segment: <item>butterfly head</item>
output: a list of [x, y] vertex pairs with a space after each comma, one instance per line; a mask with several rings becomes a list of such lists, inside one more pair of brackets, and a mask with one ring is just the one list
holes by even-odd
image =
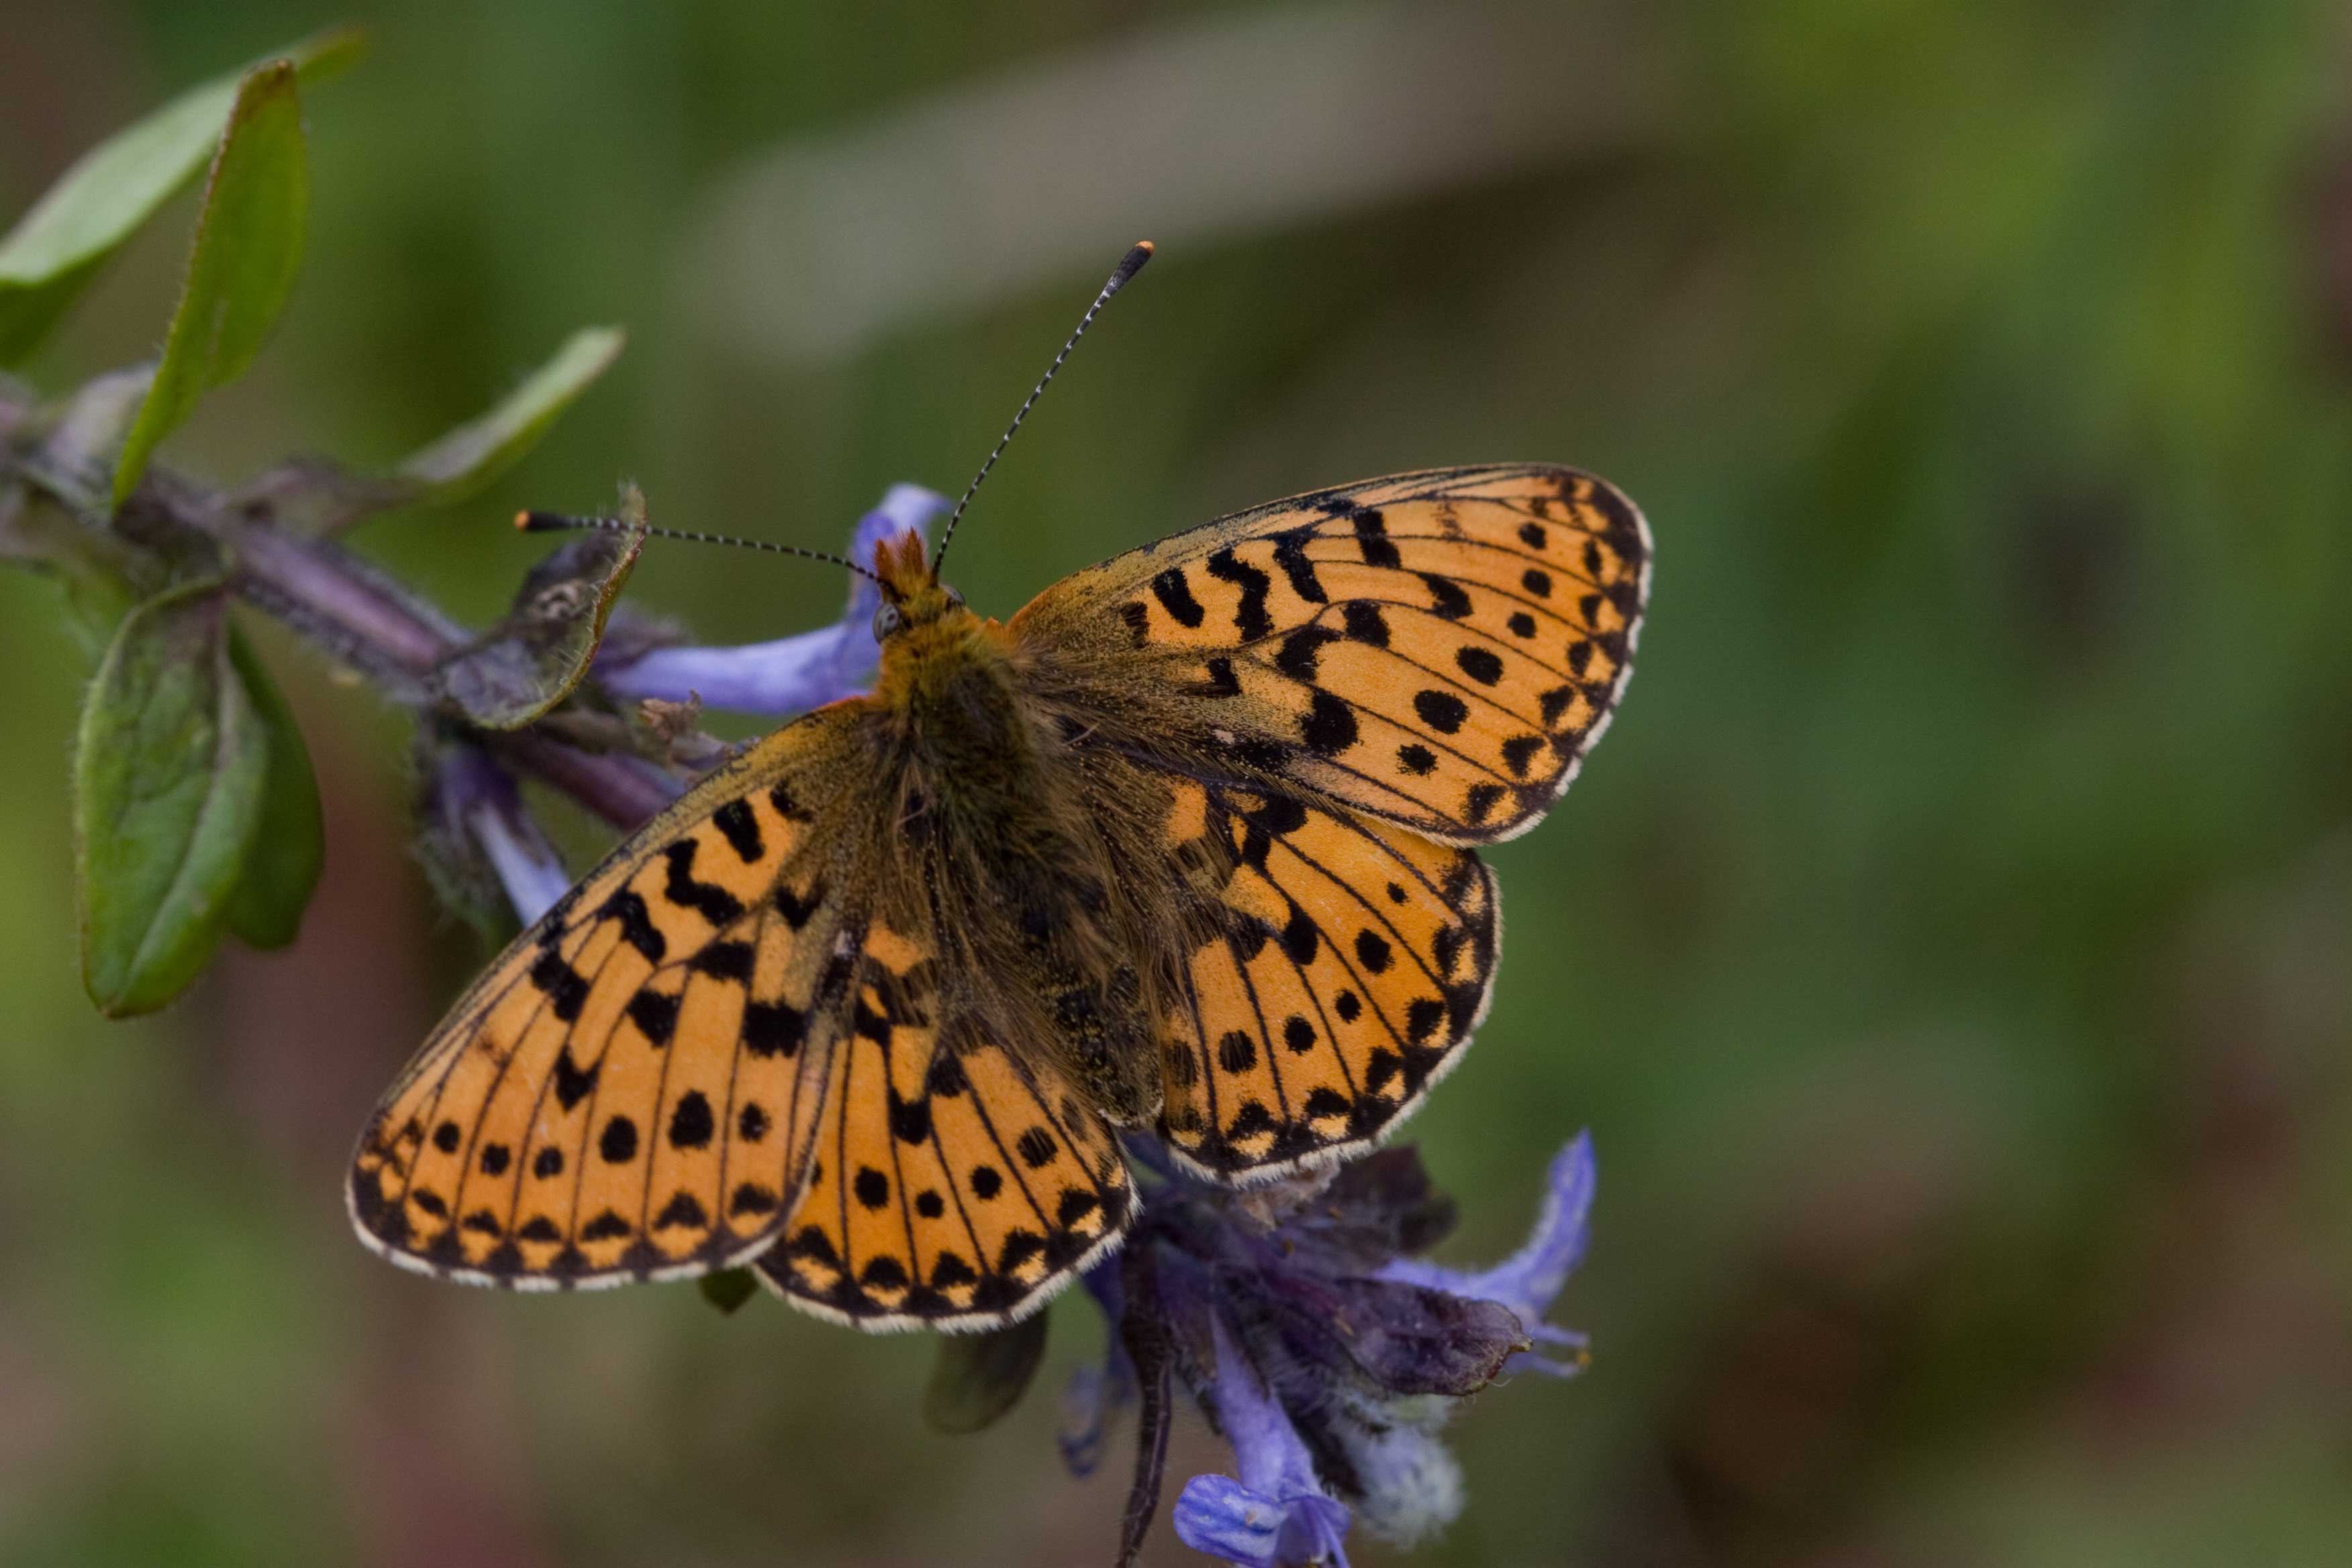
[[909, 530], [897, 539], [881, 542], [875, 553], [875, 573], [885, 600], [876, 614], [873, 625], [877, 640], [887, 646], [903, 633], [932, 627], [959, 616], [970, 618], [960, 592], [940, 582], [920, 535]]

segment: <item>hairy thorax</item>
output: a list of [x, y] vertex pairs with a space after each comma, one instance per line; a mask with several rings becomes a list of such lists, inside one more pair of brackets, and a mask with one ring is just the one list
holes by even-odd
[[1100, 1110], [1123, 1125], [1147, 1122], [1159, 1107], [1162, 1047], [1149, 999], [1160, 987], [1160, 943], [1115, 826], [1083, 805], [1082, 758], [1071, 750], [1052, 713], [1025, 692], [1012, 640], [1002, 625], [950, 605], [887, 637], [874, 701], [879, 735], [877, 789], [896, 794], [898, 808], [888, 852], [917, 861], [900, 885], [929, 887], [940, 902], [926, 922], [967, 960], [942, 969], [973, 977], [974, 995], [942, 999], [994, 1026], [1017, 1054], [1036, 1056], [1087, 1086]]

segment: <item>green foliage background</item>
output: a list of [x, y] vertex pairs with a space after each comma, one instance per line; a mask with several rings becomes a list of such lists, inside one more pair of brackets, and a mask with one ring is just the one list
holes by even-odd
[[[1472, 1507], [1417, 1563], [2333, 1563], [2352, 1537], [2352, 22], [2320, 4], [1694, 4], [1525, 9], [1557, 44], [1561, 107], [1636, 73], [1654, 89], [1615, 134], [1364, 209], [1266, 214], [1163, 254], [1117, 308], [992, 480], [957, 548], [960, 585], [999, 615], [1060, 574], [1191, 521], [1309, 486], [1424, 465], [1529, 458], [1592, 467], [1645, 505], [1660, 542], [1654, 612], [1622, 719], [1550, 824], [1496, 853], [1510, 916], [1498, 998], [1477, 1050], [1416, 1123], [1432, 1169], [1464, 1202], [1460, 1259], [1510, 1247], [1552, 1148], [1590, 1124], [1602, 1171], [1595, 1250], [1559, 1315], [1597, 1338], [1589, 1377], [1495, 1390], [1457, 1427]], [[398, 726], [262, 627], [310, 737], [327, 809], [327, 871], [299, 943], [272, 958], [238, 954], [160, 1017], [102, 1024], [78, 982], [67, 765], [88, 658], [34, 579], [0, 574], [9, 729], [0, 761], [0, 1551], [7, 1563], [1097, 1561], [1110, 1542], [1120, 1482], [1059, 1474], [1050, 1380], [1097, 1340], [1088, 1310], [1060, 1310], [1045, 1384], [987, 1436], [945, 1439], [919, 1421], [927, 1345], [861, 1339], [763, 1304], [721, 1320], [688, 1287], [536, 1300], [435, 1287], [367, 1258], [343, 1229], [338, 1173], [372, 1100], [481, 954], [407, 859]], [[485, 406], [583, 321], [625, 321], [631, 350], [525, 464], [466, 508], [366, 524], [359, 544], [474, 624], [491, 620], [541, 546], [499, 525], [520, 504], [586, 509], [634, 477], [661, 521], [831, 547], [892, 479], [958, 489], [1098, 279], [1097, 266], [907, 323], [824, 366], [761, 360], [694, 326], [695, 215], [741, 163], [1013, 71], [1253, 10], [1243, 5], [436, 6], [387, 0], [367, 14], [372, 58], [303, 98], [312, 157], [309, 261], [258, 367], [165, 443], [166, 458], [234, 479], [299, 447], [382, 467]], [[278, 0], [34, 5], [0, 20], [0, 216], [20, 212], [79, 151], [183, 88], [341, 17]], [[820, 570], [656, 546], [629, 592], [718, 641], [778, 636], [835, 614], [841, 584]], [[29, 373], [54, 388], [153, 352], [185, 257], [186, 196], [106, 272]], [[1198, 1430], [1178, 1438], [1176, 1474], [1218, 1461]]]

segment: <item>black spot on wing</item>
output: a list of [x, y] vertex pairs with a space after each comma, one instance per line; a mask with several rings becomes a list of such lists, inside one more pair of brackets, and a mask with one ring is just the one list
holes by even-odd
[[700, 1090], [689, 1090], [677, 1102], [673, 1111], [667, 1134], [669, 1144], [677, 1150], [698, 1149], [709, 1145], [716, 1130], [715, 1119], [709, 1100]]
[[653, 964], [661, 963], [667, 952], [667, 942], [661, 931], [652, 921], [643, 898], [635, 889], [624, 889], [611, 895], [599, 910], [598, 918], [619, 921], [621, 939]]
[[647, 989], [641, 989], [631, 999], [625, 1010], [628, 1018], [643, 1034], [649, 1043], [657, 1047], [666, 1047], [674, 1033], [680, 1007], [679, 997]]
[[635, 1157], [638, 1147], [638, 1134], [634, 1121], [625, 1115], [614, 1115], [609, 1119], [600, 1135], [598, 1146], [601, 1157], [608, 1163], [620, 1164], [630, 1163]]
[[1224, 699], [1241, 696], [1243, 689], [1237, 679], [1230, 658], [1217, 657], [1205, 660], [1206, 679], [1188, 688], [1189, 694], [1215, 699]]
[[1302, 738], [1308, 748], [1323, 757], [1334, 756], [1356, 743], [1360, 730], [1354, 714], [1348, 703], [1327, 690], [1314, 689], [1307, 712], [1301, 721]]
[[559, 1054], [552, 1076], [552, 1087], [561, 1109], [568, 1113], [593, 1089], [601, 1069], [601, 1060], [583, 1070], [576, 1066], [567, 1045]]
[[1189, 584], [1181, 569], [1171, 567], [1154, 576], [1150, 584], [1155, 596], [1171, 617], [1187, 628], [1198, 628], [1205, 620], [1205, 611], [1191, 593]]
[[1316, 536], [1311, 526], [1303, 526], [1273, 535], [1275, 563], [1284, 573], [1292, 590], [1301, 599], [1313, 603], [1326, 603], [1328, 597], [1316, 574], [1314, 563], [1306, 555], [1306, 544]]
[[700, 1203], [693, 1194], [681, 1191], [674, 1194], [656, 1218], [653, 1228], [659, 1230], [678, 1227], [702, 1229], [709, 1227], [709, 1217]]
[[542, 952], [528, 975], [533, 985], [548, 997], [551, 1009], [558, 1019], [568, 1023], [576, 1020], [588, 994], [589, 984], [558, 952], [551, 949]]
[[887, 1091], [888, 1119], [894, 1137], [899, 1142], [915, 1145], [928, 1142], [931, 1136], [932, 1121], [927, 1095], [909, 1100], [902, 1100], [893, 1085]]
[[1340, 639], [1340, 635], [1320, 626], [1309, 626], [1294, 631], [1284, 637], [1275, 656], [1275, 664], [1283, 674], [1296, 680], [1311, 683], [1318, 675], [1320, 650], [1325, 645]]
[[805, 1014], [783, 1002], [751, 1002], [745, 1005], [740, 1027], [743, 1045], [751, 1055], [762, 1058], [781, 1056], [789, 1058], [796, 1054], [805, 1037], [807, 1019]]
[[1460, 731], [1468, 718], [1468, 709], [1460, 698], [1452, 693], [1435, 689], [1423, 689], [1413, 697], [1413, 706], [1416, 713], [1423, 722], [1441, 733], [1451, 735]]
[[701, 842], [689, 837], [672, 843], [662, 852], [668, 867], [664, 894], [672, 903], [693, 910], [715, 928], [730, 924], [742, 913], [742, 904], [723, 888], [696, 880], [691, 873]]
[[1390, 646], [1391, 632], [1381, 606], [1377, 603], [1364, 600], [1350, 600], [1342, 606], [1342, 616], [1346, 637], [1383, 649]]
[[1456, 583], [1449, 578], [1431, 574], [1420, 574], [1420, 579], [1432, 596], [1432, 612], [1444, 619], [1459, 620], [1472, 614], [1473, 605], [1469, 595]]
[[822, 881], [817, 881], [803, 894], [780, 882], [772, 895], [772, 903], [792, 930], [796, 931], [804, 929], [809, 920], [824, 902], [826, 896], [826, 889]]
[[695, 953], [688, 967], [698, 973], [720, 979], [746, 983], [751, 975], [754, 960], [754, 950], [749, 942], [735, 941], [717, 941], [708, 944]]
[[764, 852], [763, 838], [756, 817], [748, 801], [739, 798], [725, 803], [713, 813], [712, 821], [721, 833], [739, 859], [748, 864], [759, 860]]
[[1272, 582], [1266, 572], [1241, 561], [1231, 548], [1218, 551], [1207, 558], [1203, 566], [1210, 575], [1235, 584], [1242, 590], [1234, 617], [1234, 627], [1244, 641], [1255, 641], [1270, 634], [1274, 625], [1265, 606]]
[[1475, 646], [1465, 646], [1456, 649], [1455, 659], [1457, 667], [1472, 679], [1482, 685], [1492, 687], [1501, 680], [1504, 669], [1501, 658], [1490, 649]]

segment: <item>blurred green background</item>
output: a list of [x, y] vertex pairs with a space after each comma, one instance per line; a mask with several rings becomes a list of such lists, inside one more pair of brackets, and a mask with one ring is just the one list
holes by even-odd
[[[1438, 7], [999, 0], [957, 5], [216, 4], [14, 2], [0, 23], [0, 225], [95, 140], [178, 89], [349, 14], [373, 31], [373, 57], [306, 97], [317, 189], [306, 275], [269, 354], [165, 448], [168, 460], [236, 479], [295, 448], [382, 464], [486, 405], [580, 323], [625, 322], [632, 348], [532, 458], [475, 506], [369, 523], [356, 542], [471, 620], [495, 614], [539, 547], [499, 525], [518, 504], [592, 509], [633, 476], [662, 521], [828, 547], [893, 479], [958, 490], [1121, 247], [1150, 234], [1161, 258], [1079, 355], [966, 523], [958, 580], [994, 614], [1086, 563], [1269, 496], [1422, 465], [1544, 458], [1594, 468], [1643, 503], [1662, 557], [1639, 675], [1616, 728], [1552, 822], [1496, 853], [1510, 913], [1497, 1000], [1478, 1049], [1413, 1128], [1465, 1218], [1446, 1257], [1477, 1261], [1515, 1245], [1550, 1151], [1589, 1124], [1601, 1163], [1595, 1247], [1556, 1316], [1596, 1336], [1590, 1375], [1492, 1390], [1454, 1427], [1471, 1505], [1418, 1563], [2337, 1563], [2352, 1557], [2352, 14], [2331, 3], [1747, 3]], [[329, 815], [328, 878], [289, 954], [234, 957], [162, 1017], [103, 1025], [76, 982], [66, 763], [83, 661], [40, 582], [0, 574], [10, 733], [0, 760], [0, 1552], [7, 1563], [1089, 1563], [1108, 1554], [1124, 1477], [1066, 1479], [1051, 1442], [1058, 1373], [1100, 1342], [1091, 1308], [1065, 1303], [1046, 1381], [985, 1436], [935, 1437], [916, 1411], [929, 1345], [857, 1337], [764, 1302], [723, 1320], [686, 1286], [556, 1300], [464, 1292], [392, 1271], [347, 1236], [339, 1173], [373, 1099], [484, 953], [432, 904], [407, 847], [400, 724], [281, 637], [264, 639], [310, 730]], [[716, 641], [773, 636], [831, 617], [842, 585], [824, 571], [682, 547], [652, 552], [631, 593]], [[184, 198], [121, 258], [31, 370], [53, 389], [153, 350], [194, 212]], [[1172, 1476], [1223, 1458], [1188, 1415]], [[1161, 1525], [1149, 1561], [1193, 1562]]]

